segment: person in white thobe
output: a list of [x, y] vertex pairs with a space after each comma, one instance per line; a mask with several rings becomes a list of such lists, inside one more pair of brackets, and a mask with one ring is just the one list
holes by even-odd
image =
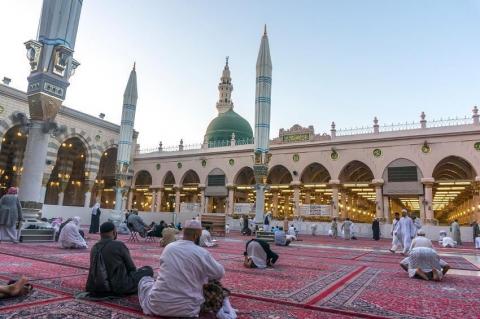
[[395, 217], [392, 223], [392, 229], [391, 233], [392, 237], [392, 246], [390, 250], [390, 252], [394, 253], [397, 249], [401, 248], [403, 249], [402, 245], [402, 241], [400, 235], [398, 231], [400, 224], [399, 225], [400, 216], [398, 212], [395, 212]]
[[402, 210], [402, 218], [400, 218], [397, 232], [399, 235], [401, 239], [403, 247], [403, 254], [407, 254], [411, 245], [412, 240], [414, 237], [415, 231], [415, 227], [412, 220], [408, 215], [408, 213], [406, 209]]
[[461, 237], [460, 226], [457, 219], [456, 218], [452, 224], [451, 223], [450, 232], [452, 233], [452, 237], [454, 241], [455, 241], [457, 245], [462, 245]]
[[422, 228], [422, 226], [420, 218], [415, 217], [417, 216], [412, 216], [412, 220], [415, 228], [414, 227], [415, 232], [414, 235], [416, 236], [418, 231]]
[[144, 314], [171, 317], [197, 317], [205, 300], [203, 293], [203, 285], [212, 280], [220, 280], [225, 274], [223, 266], [216, 261], [207, 250], [198, 246], [202, 228], [200, 222], [192, 220], [186, 222], [183, 239], [168, 244], [160, 256], [160, 267], [157, 278], [149, 277], [143, 277], [139, 283], [138, 292], [139, 301]]
[[427, 280], [432, 280], [440, 281], [450, 268], [450, 267], [446, 262], [442, 260], [434, 249], [427, 247], [416, 247], [411, 250], [409, 256], [405, 258], [400, 262], [400, 266], [406, 271], [407, 271], [410, 278], [416, 277]]
[[425, 237], [425, 233], [421, 228], [419, 231], [418, 229], [417, 235], [412, 241], [410, 248], [411, 251], [413, 248], [422, 247], [432, 248], [433, 250], [433, 245], [431, 240], [429, 238]]
[[203, 247], [213, 247], [217, 245], [217, 243], [213, 240], [212, 239], [210, 231], [209, 233], [209, 228], [205, 229], [203, 229], [202, 232], [200, 239], [200, 246]]
[[447, 237], [443, 237], [442, 240], [441, 245], [445, 248], [455, 248], [457, 246], [457, 242], [455, 241], [450, 237], [446, 236]]
[[294, 226], [292, 225], [290, 225], [289, 229], [288, 227], [287, 239], [292, 240], [297, 240], [297, 233]]
[[81, 235], [79, 231], [80, 230], [79, 226], [80, 224], [80, 217], [76, 216], [73, 220], [67, 223], [62, 229], [59, 236], [59, 241], [63, 248], [70, 248], [77, 249], [88, 248], [87, 244], [85, 240]]

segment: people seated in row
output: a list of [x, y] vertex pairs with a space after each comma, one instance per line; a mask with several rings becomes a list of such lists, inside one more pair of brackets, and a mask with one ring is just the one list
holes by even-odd
[[161, 238], [163, 229], [168, 225], [162, 219], [158, 225], [153, 222], [152, 223], [150, 226], [150, 230], [151, 229], [147, 234], [147, 236], [156, 237]]
[[175, 235], [179, 233], [179, 230], [176, 229], [173, 225], [174, 224], [170, 224], [162, 230], [162, 238], [160, 241], [160, 245], [161, 247], [165, 247], [169, 244], [176, 241], [176, 239]]
[[144, 222], [142, 218], [139, 216], [137, 211], [134, 211], [129, 214], [128, 215], [127, 220], [127, 224], [130, 230], [132, 230], [138, 233], [142, 238], [146, 237], [147, 233], [150, 229]]
[[131, 257], [128, 249], [122, 241], [117, 241], [117, 233], [115, 226], [112, 222], [105, 222], [100, 227], [100, 231], [101, 239], [93, 247], [90, 254], [90, 267], [86, 287], [86, 291], [95, 296], [102, 296], [115, 295], [119, 296], [124, 295], [135, 294], [138, 288], [138, 284], [143, 277], [148, 276], [153, 276], [153, 269], [149, 266], [147, 266], [137, 269]]
[[280, 246], [288, 246], [291, 242], [292, 241], [291, 236], [288, 239], [287, 236], [288, 236], [283, 229], [283, 227], [278, 227], [278, 231], [277, 229], [274, 233], [274, 237], [275, 245]]
[[270, 245], [265, 241], [260, 239], [252, 239], [246, 243], [246, 250], [244, 253], [244, 266], [248, 268], [262, 268], [271, 267], [275, 264], [279, 257], [279, 256], [270, 249]]
[[10, 298], [23, 296], [29, 293], [32, 289], [32, 285], [28, 283], [28, 279], [24, 276], [23, 276], [18, 280], [17, 281], [13, 280], [9, 281], [6, 285], [0, 285], [0, 299], [6, 299]]
[[216, 240], [213, 240], [210, 231], [210, 226], [206, 226], [202, 231], [200, 239], [200, 246], [203, 247], [208, 247], [206, 248], [217, 246]]
[[[197, 317], [201, 311], [208, 309], [212, 295], [216, 299], [224, 300], [223, 290], [217, 281], [223, 277], [225, 272], [223, 266], [216, 261], [207, 250], [199, 246], [202, 229], [201, 222], [194, 220], [190, 220], [185, 223], [183, 238], [167, 245], [160, 257], [160, 268], [156, 279], [151, 276], [142, 278], [139, 284], [138, 293], [140, 305], [144, 314], [171, 317]], [[207, 295], [208, 299], [204, 293], [204, 286], [207, 282], [209, 287], [213, 286], [219, 289], [211, 289]], [[221, 295], [214, 292], [218, 291]]]
[[400, 266], [406, 271], [407, 271], [410, 278], [416, 278], [428, 280], [440, 281], [450, 268], [450, 266], [438, 256], [437, 252], [433, 248], [419, 246], [410, 250], [409, 255], [400, 262]]
[[86, 241], [82, 235], [84, 233], [80, 229], [80, 217], [76, 216], [67, 223], [61, 229], [59, 237], [59, 242], [63, 248], [82, 249], [88, 248]]

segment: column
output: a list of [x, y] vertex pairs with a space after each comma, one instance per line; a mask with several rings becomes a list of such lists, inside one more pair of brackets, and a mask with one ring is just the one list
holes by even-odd
[[272, 212], [273, 216], [278, 216], [278, 203], [279, 193], [276, 189], [275, 191], [272, 191], [272, 201], [273, 207]]
[[209, 197], [205, 196], [204, 199], [204, 213], [209, 213], [208, 206], [209, 208]]
[[384, 183], [384, 179], [373, 179], [372, 182], [375, 188], [376, 196], [375, 204], [376, 208], [376, 217], [381, 220], [383, 220], [384, 216], [384, 210], [382, 188]]
[[340, 216], [344, 219], [348, 217], [349, 217], [349, 212], [347, 209], [348, 204], [347, 199], [347, 191], [344, 187], [341, 198], [342, 206], [343, 206], [341, 212], [342, 210], [342, 216]]
[[339, 216], [339, 191], [339, 187], [340, 181], [338, 180], [330, 180], [329, 185], [331, 186], [332, 190], [332, 209], [331, 213], [332, 217], [336, 217], [335, 218]]
[[425, 207], [424, 205], [425, 197], [423, 196], [419, 196], [419, 206], [420, 216], [420, 220], [423, 221], [426, 219]]
[[128, 193], [127, 210], [131, 210], [132, 209], [133, 199], [134, 189], [130, 188], [130, 189]]
[[200, 214], [202, 214], [206, 212], [206, 204], [205, 189], [205, 185], [203, 184], [199, 184], [198, 187], [200, 191]]
[[91, 192], [95, 183], [95, 178], [91, 179], [91, 176], [89, 179], [85, 179], [84, 184], [84, 191], [85, 189], [84, 198], [84, 207], [86, 208], [90, 207], [91, 197]]
[[[64, 193], [68, 185], [68, 180], [62, 180], [61, 179], [59, 187], [58, 200], [57, 205], [62, 206], [63, 206], [64, 200]], [[63, 177], [61, 178], [63, 179]]]
[[311, 200], [310, 195], [311, 197], [311, 193], [308, 189], [308, 191], [305, 191], [305, 200], [304, 204], [309, 205], [311, 204]]
[[59, 192], [58, 195], [58, 200], [57, 205], [62, 206], [63, 206], [64, 198], [64, 192], [62, 191], [63, 192]]
[[175, 212], [178, 213], [180, 212], [181, 197], [180, 194], [180, 187], [179, 185], [175, 185], [174, 187], [175, 191]]
[[164, 188], [163, 187], [159, 187], [157, 190], [156, 199], [156, 206], [155, 211], [157, 212], [161, 212], [162, 210], [162, 200]]
[[50, 173], [44, 173], [42, 181], [42, 185], [40, 193], [40, 198], [39, 203], [44, 203], [47, 189], [48, 185], [48, 182], [50, 178]]
[[228, 191], [228, 197], [227, 210], [227, 214], [231, 215], [233, 214], [234, 206], [234, 191], [235, 189], [233, 184], [229, 184], [227, 185]]
[[152, 197], [151, 206], [151, 210], [149, 211], [154, 212], [156, 211], [156, 193], [157, 195], [156, 189], [152, 189], [151, 192], [152, 190]]
[[477, 176], [475, 179], [475, 183], [473, 184], [474, 190], [473, 202], [474, 208], [474, 216], [476, 221], [479, 222], [480, 222], [480, 195], [479, 191], [480, 181], [480, 176]]
[[384, 215], [383, 218], [385, 223], [390, 223], [390, 207], [389, 198], [388, 196], [384, 196], [383, 198], [383, 202], [384, 212], [383, 210]]
[[425, 214], [426, 218], [423, 222], [426, 224], [435, 224], [433, 208], [432, 201], [433, 203], [433, 194], [432, 190], [434, 182], [434, 178], [422, 178], [421, 181], [424, 185], [425, 195], [424, 206], [425, 204]]
[[294, 217], [295, 217], [299, 218], [301, 214], [300, 209], [300, 187], [301, 183], [297, 181], [295, 181], [290, 184], [293, 188], [294, 193], [293, 191], [294, 210]]
[[[97, 192], [96, 201], [97, 202], [101, 204], [102, 204], [102, 199], [101, 201], [103, 189], [99, 188]], [[98, 185], [97, 186], [98, 188]]]
[[48, 142], [50, 135], [43, 132], [43, 121], [32, 121], [28, 136], [27, 143], [24, 155], [23, 167], [24, 167], [19, 190], [19, 199], [22, 201], [40, 202], [41, 190], [43, 174], [45, 167], [45, 163], [47, 155]]

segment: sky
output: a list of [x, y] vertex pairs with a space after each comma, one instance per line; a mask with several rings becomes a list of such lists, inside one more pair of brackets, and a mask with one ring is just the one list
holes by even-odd
[[[254, 125], [255, 65], [264, 24], [267, 24], [273, 68], [272, 93], [271, 137], [276, 137], [280, 128], [288, 129], [295, 124], [314, 126], [316, 133], [330, 132], [330, 122], [335, 121], [337, 129], [371, 125], [375, 115], [381, 124], [418, 121], [422, 110], [427, 114], [427, 120], [470, 115], [472, 107], [480, 102], [480, 1], [468, 0], [329, 0], [299, 0], [295, 1], [265, 0], [220, 1], [216, 0], [84, 0], [74, 55], [81, 64], [72, 78], [64, 105], [96, 116], [103, 111], [107, 121], [120, 123], [123, 94], [132, 65], [136, 60], [139, 95], [135, 125], [142, 148], [156, 147], [161, 140], [164, 146], [177, 145], [182, 138], [185, 144], [201, 143], [209, 122], [217, 115], [218, 84], [227, 55], [232, 77], [234, 110]], [[41, 8], [41, 0], [0, 0], [0, 78], [6, 76], [12, 79], [11, 86], [25, 91], [29, 69], [23, 42], [36, 37]]]

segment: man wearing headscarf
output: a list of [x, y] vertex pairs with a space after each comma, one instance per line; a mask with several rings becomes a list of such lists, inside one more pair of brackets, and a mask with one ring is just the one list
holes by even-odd
[[87, 244], [85, 240], [80, 233], [80, 217], [75, 216], [72, 220], [64, 226], [60, 233], [59, 237], [59, 241], [62, 247], [65, 248], [79, 249], [88, 248]]
[[22, 208], [19, 200], [17, 194], [17, 189], [14, 187], [10, 187], [7, 192], [0, 200], [0, 241], [7, 241], [18, 242], [18, 236], [17, 231], [19, 230], [22, 217]]
[[91, 233], [95, 234], [99, 232], [100, 222], [100, 218], [101, 212], [100, 207], [100, 203], [97, 202], [92, 208], [91, 213], [91, 221], [89, 231], [89, 233]]
[[194, 220], [190, 220], [185, 223], [183, 238], [167, 245], [160, 257], [160, 267], [157, 278], [145, 277], [140, 281], [138, 291], [139, 301], [145, 315], [159, 315], [167, 317], [198, 317], [206, 299], [204, 293], [204, 285], [212, 281], [219, 281], [225, 274], [223, 266], [216, 261], [207, 250], [199, 246], [200, 237], [202, 232], [201, 222]]
[[[86, 291], [94, 295], [124, 295], [135, 294], [138, 288], [138, 284], [141, 279], [146, 276], [153, 276], [153, 269], [149, 266], [147, 266], [137, 269], [131, 257], [128, 249], [124, 243], [116, 240], [117, 236], [115, 225], [111, 222], [106, 222], [101, 225], [100, 230], [101, 240], [96, 243], [91, 250], [89, 274], [86, 285]], [[105, 272], [103, 272], [105, 279], [98, 275], [100, 266], [101, 268], [100, 255], [103, 262]]]

